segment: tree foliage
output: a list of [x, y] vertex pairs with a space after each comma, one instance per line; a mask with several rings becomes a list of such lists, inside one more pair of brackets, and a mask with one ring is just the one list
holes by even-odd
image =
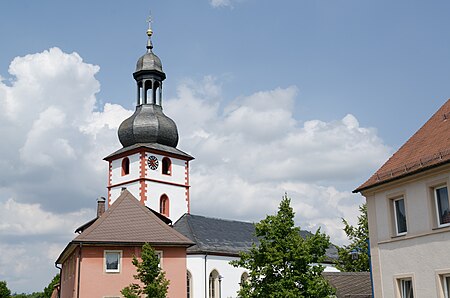
[[58, 283], [59, 285], [60, 279], [60, 273], [56, 274], [52, 280], [46, 288], [44, 288], [43, 297], [46, 298], [51, 298], [52, 293], [53, 293], [54, 288]]
[[370, 270], [368, 244], [369, 235], [368, 232], [368, 228], [367, 207], [365, 203], [359, 207], [360, 213], [358, 217], [358, 225], [355, 227], [351, 225], [344, 219], [342, 219], [345, 226], [344, 230], [351, 244], [338, 249], [339, 257], [337, 268], [342, 271], [353, 272], [362, 272]]
[[[34, 292], [30, 294], [22, 293], [21, 294], [15, 293], [11, 296], [6, 296], [6, 297], [21, 298], [51, 298], [51, 296], [53, 292], [54, 286], [60, 282], [60, 275], [59, 273], [54, 276], [52, 280], [49, 284], [44, 290], [43, 292]], [[1, 294], [0, 295], [0, 298], [2, 298], [5, 296], [1, 296]], [[1, 288], [1, 284], [0, 287], [0, 293], [1, 293]]]
[[11, 297], [11, 292], [7, 285], [6, 281], [0, 281], [0, 298], [7, 298]]
[[139, 261], [134, 255], [132, 263], [137, 269], [137, 274], [133, 277], [141, 282], [139, 284], [133, 283], [121, 290], [122, 295], [126, 298], [140, 298], [143, 293], [148, 298], [166, 298], [168, 289], [169, 282], [165, 277], [165, 273], [159, 266], [160, 261], [154, 249], [147, 243], [142, 246], [141, 261]]
[[31, 294], [23, 294], [25, 293], [19, 294], [15, 294], [10, 297], [17, 298], [45, 298], [43, 293], [41, 292], [34, 292]]
[[249, 271], [249, 278], [241, 287], [238, 297], [247, 298], [256, 297], [263, 298], [267, 297], [274, 298], [299, 298], [303, 297], [314, 298], [328, 297], [335, 292], [321, 275], [324, 268], [320, 264], [324, 259], [326, 249], [330, 246], [329, 237], [319, 231], [305, 239], [300, 236], [300, 228], [294, 226], [294, 213], [290, 205], [290, 199], [285, 195], [280, 204], [277, 214], [268, 216], [260, 222], [255, 225], [256, 234], [260, 242], [258, 246], [254, 245], [248, 253], [241, 253], [239, 260], [230, 262], [234, 267], [243, 267]]

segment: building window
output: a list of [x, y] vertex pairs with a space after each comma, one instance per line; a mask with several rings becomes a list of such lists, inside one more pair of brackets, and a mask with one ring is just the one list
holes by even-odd
[[436, 187], [434, 190], [436, 209], [437, 214], [438, 224], [439, 227], [444, 226], [448, 226], [450, 223], [450, 210], [447, 186], [442, 186], [444, 187]]
[[163, 251], [155, 251], [155, 253], [158, 258], [159, 262], [158, 266], [160, 267], [158, 268], [162, 268], [163, 264], [162, 265], [163, 259]]
[[442, 284], [444, 295], [445, 298], [450, 298], [450, 275], [445, 275], [443, 276], [442, 277]]
[[217, 270], [214, 270], [210, 273], [209, 278], [209, 298], [219, 298], [220, 285], [219, 284], [219, 274]]
[[242, 273], [240, 281], [240, 287], [242, 288], [245, 283], [247, 283], [248, 279], [248, 274], [249, 273], [246, 272]]
[[129, 173], [129, 168], [130, 162], [128, 158], [127, 157], [122, 160], [122, 176], [128, 175]]
[[190, 272], [188, 270], [187, 272], [187, 298], [191, 298], [193, 297], [192, 286], [192, 276]]
[[164, 157], [162, 160], [162, 173], [166, 175], [171, 175], [171, 161], [168, 157]]
[[403, 197], [396, 199], [393, 200], [394, 212], [396, 235], [402, 235], [406, 234], [407, 230], [406, 216], [405, 201]]
[[120, 251], [105, 251], [104, 253], [105, 267], [105, 272], [110, 272], [115, 273], [120, 272], [121, 258], [122, 252]]
[[167, 217], [169, 217], [169, 199], [167, 195], [163, 194], [160, 198], [160, 213]]
[[400, 279], [399, 282], [400, 297], [403, 298], [412, 298], [414, 297], [413, 290], [413, 286], [412, 279], [408, 278], [410, 279]]

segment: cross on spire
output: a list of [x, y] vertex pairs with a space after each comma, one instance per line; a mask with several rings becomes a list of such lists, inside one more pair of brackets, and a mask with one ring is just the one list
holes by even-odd
[[148, 38], [147, 47], [148, 52], [151, 52], [151, 50], [153, 47], [152, 40], [151, 42], [151, 37], [153, 33], [152, 28], [153, 19], [150, 10], [149, 17], [147, 19], [148, 26], [147, 33], [146, 31]]

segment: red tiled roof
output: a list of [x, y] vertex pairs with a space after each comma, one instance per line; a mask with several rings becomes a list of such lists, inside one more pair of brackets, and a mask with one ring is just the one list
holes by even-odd
[[195, 244], [190, 240], [165, 223], [146, 207], [140, 204], [138, 200], [128, 191], [124, 190], [117, 200], [108, 209], [105, 213], [73, 240], [73, 242], [110, 243], [148, 243], [152, 245], [174, 245], [189, 246]]
[[406, 176], [446, 163], [450, 162], [450, 100], [447, 101], [416, 133], [369, 179], [355, 190], [352, 192], [360, 192], [369, 188]]

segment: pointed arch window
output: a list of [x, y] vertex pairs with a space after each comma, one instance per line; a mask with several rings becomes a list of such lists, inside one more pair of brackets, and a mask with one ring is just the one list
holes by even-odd
[[165, 156], [162, 160], [162, 173], [166, 175], [171, 175], [172, 171], [171, 166], [172, 164], [170, 158], [166, 157]]
[[122, 161], [122, 176], [128, 175], [129, 173], [130, 162], [128, 158], [129, 157], [125, 157]]
[[209, 278], [209, 298], [219, 298], [220, 296], [220, 276], [217, 270], [214, 270], [210, 273]]
[[169, 199], [167, 195], [163, 194], [160, 198], [160, 213], [167, 217], [169, 217]]
[[187, 298], [191, 298], [193, 297], [192, 286], [192, 275], [189, 270], [188, 272], [187, 270]]

